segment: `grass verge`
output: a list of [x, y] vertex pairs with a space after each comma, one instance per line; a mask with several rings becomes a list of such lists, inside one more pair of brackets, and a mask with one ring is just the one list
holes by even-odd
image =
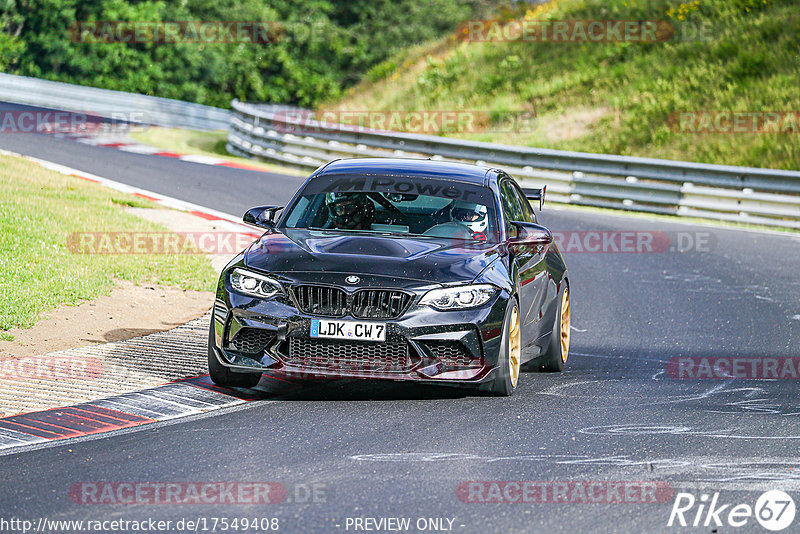
[[136, 283], [151, 282], [197, 290], [210, 290], [215, 285], [216, 275], [209, 261], [201, 255], [107, 254], [78, 254], [71, 252], [67, 245], [69, 235], [76, 232], [164, 232], [165, 228], [124, 212], [123, 206], [154, 207], [151, 203], [134, 196], [110, 190], [74, 177], [59, 174], [19, 157], [0, 156], [0, 296], [0, 333], [6, 341], [9, 335], [3, 332], [14, 327], [28, 328], [35, 323], [40, 313], [63, 304], [73, 305], [111, 292], [115, 280], [128, 280]]
[[412, 111], [472, 110], [486, 112], [491, 121], [469, 132], [453, 132], [447, 135], [484, 141], [567, 150], [661, 158], [710, 163], [786, 169], [800, 169], [800, 147], [797, 121], [780, 121], [784, 133], [690, 133], [674, 120], [681, 112], [747, 112], [785, 112], [794, 118], [800, 109], [800, 41], [796, 38], [800, 29], [797, 0], [625, 0], [557, 0], [534, 6], [509, 18], [533, 21], [667, 21], [676, 31], [667, 42], [608, 42], [510, 41], [462, 42], [455, 34], [427, 47], [410, 49], [404, 62], [399, 59], [388, 62], [340, 99], [321, 106], [325, 110]]

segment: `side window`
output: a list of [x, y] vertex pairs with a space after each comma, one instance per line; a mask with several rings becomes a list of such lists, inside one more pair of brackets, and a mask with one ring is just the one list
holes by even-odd
[[523, 221], [528, 222], [537, 223], [535, 213], [530, 204], [527, 198], [519, 187], [514, 187], [516, 193], [519, 198], [522, 208], [523, 214]]
[[500, 186], [501, 199], [507, 232], [512, 230], [511, 221], [525, 221], [524, 214], [521, 203], [513, 185], [510, 181], [504, 180]]

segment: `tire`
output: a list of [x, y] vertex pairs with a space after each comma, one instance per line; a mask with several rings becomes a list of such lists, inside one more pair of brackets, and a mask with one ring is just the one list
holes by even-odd
[[569, 286], [565, 282], [558, 296], [558, 305], [556, 317], [549, 346], [543, 357], [539, 358], [540, 364], [540, 370], [547, 372], [562, 372], [568, 357], [571, 334], [570, 330], [571, 322], [571, 308]]
[[519, 309], [516, 298], [512, 297], [509, 301], [504, 319], [502, 338], [499, 354], [499, 365], [489, 389], [490, 394], [497, 396], [509, 396], [513, 394], [518, 384], [520, 373], [521, 341], [521, 329]]
[[208, 365], [210, 378], [215, 384], [225, 387], [232, 387], [251, 388], [256, 386], [261, 379], [262, 373], [241, 373], [233, 371], [219, 363], [215, 353], [214, 342], [214, 320], [212, 317], [209, 331], [208, 352]]

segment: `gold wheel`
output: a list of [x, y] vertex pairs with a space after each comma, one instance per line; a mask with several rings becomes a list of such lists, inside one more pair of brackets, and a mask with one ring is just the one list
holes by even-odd
[[571, 314], [569, 292], [568, 286], [566, 287], [562, 298], [561, 309], [560, 339], [561, 349], [561, 357], [563, 362], [567, 362], [570, 341], [571, 325]]
[[521, 334], [518, 308], [515, 306], [512, 311], [510, 320], [508, 346], [509, 346], [509, 374], [512, 387], [516, 387], [519, 378], [520, 368], [520, 359], [521, 347], [520, 334]]

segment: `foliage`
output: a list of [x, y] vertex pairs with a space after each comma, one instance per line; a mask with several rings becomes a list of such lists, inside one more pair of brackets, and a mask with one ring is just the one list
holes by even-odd
[[[460, 20], [468, 18], [484, 4], [478, 0], [426, 0], [349, 0], [345, 3], [325, 0], [278, 0], [267, 3], [260, 0], [184, 0], [176, 3], [163, 0], [0, 0], [0, 69], [7, 72], [79, 84], [185, 100], [227, 108], [232, 98], [309, 106], [339, 95], [343, 89], [360, 79], [367, 71], [404, 47], [435, 38], [452, 30]], [[255, 21], [275, 24], [276, 41], [268, 43], [233, 42], [135, 43], [88, 41], [88, 36], [75, 31], [77, 23], [95, 21]]]
[[325, 109], [424, 110], [482, 110], [491, 112], [501, 126], [511, 123], [514, 115], [535, 117], [532, 127], [517, 131], [489, 128], [481, 132], [464, 132], [460, 137], [504, 143], [602, 153], [631, 155], [761, 167], [800, 169], [800, 144], [797, 133], [687, 133], [675, 130], [669, 119], [681, 111], [798, 112], [800, 108], [800, 1], [794, 0], [560, 0], [540, 4], [511, 16], [536, 21], [595, 20], [666, 21], [674, 28], [674, 36], [663, 42], [557, 42], [551, 41], [461, 42], [455, 34], [429, 46], [427, 53], [417, 53], [415, 61], [398, 61], [394, 72], [386, 72], [383, 80], [365, 80], [342, 98], [324, 104]]

